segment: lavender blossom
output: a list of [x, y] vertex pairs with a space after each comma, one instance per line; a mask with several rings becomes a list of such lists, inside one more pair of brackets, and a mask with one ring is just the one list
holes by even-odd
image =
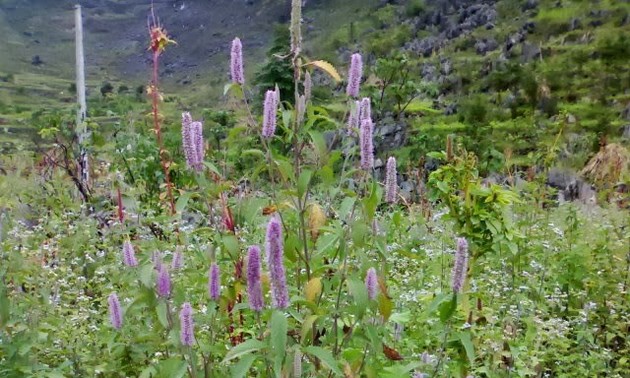
[[209, 273], [208, 290], [211, 299], [217, 301], [220, 295], [220, 271], [218, 266], [215, 262], [211, 266]]
[[266, 236], [266, 249], [267, 265], [270, 275], [272, 302], [274, 307], [280, 309], [288, 308], [289, 300], [286, 282], [285, 271], [283, 259], [283, 241], [281, 224], [279, 218], [275, 216], [271, 218], [268, 224]]
[[156, 284], [156, 287], [158, 295], [163, 298], [169, 298], [171, 291], [171, 282], [169, 274], [166, 265], [162, 264], [158, 272]]
[[180, 340], [183, 346], [192, 346], [195, 340], [194, 335], [194, 328], [192, 315], [193, 313], [190, 303], [186, 302], [183, 305], [179, 315], [180, 319]]
[[397, 192], [398, 188], [397, 184], [397, 180], [396, 159], [393, 157], [389, 157], [386, 166], [385, 198], [388, 203], [395, 203], [397, 198]]
[[358, 53], [354, 53], [351, 58], [351, 63], [348, 75], [348, 82], [346, 92], [348, 96], [356, 98], [359, 95], [359, 91], [363, 68], [362, 59], [361, 55]]
[[233, 83], [238, 84], [244, 84], [243, 56], [242, 55], [242, 46], [241, 42], [239, 38], [235, 38], [232, 42], [231, 51], [231, 60], [230, 64], [231, 78]]
[[122, 320], [122, 315], [119, 300], [116, 293], [111, 293], [108, 298], [110, 316], [110, 320], [113, 327], [118, 330], [121, 328], [123, 319]]
[[182, 248], [181, 246], [177, 246], [172, 258], [171, 267], [172, 270], [178, 270], [182, 268], [183, 266], [183, 255]]
[[370, 170], [374, 167], [373, 129], [373, 125], [371, 119], [365, 119], [361, 121], [361, 126], [359, 138], [360, 146], [361, 168], [365, 170]]
[[122, 253], [123, 251], [123, 261], [125, 265], [130, 267], [134, 267], [138, 265], [138, 262], [135, 256], [135, 253], [134, 248], [130, 241], [125, 241], [123, 244]]
[[361, 101], [355, 101], [353, 107], [351, 107], [349, 116], [348, 120], [348, 124], [347, 135], [354, 135], [359, 128], [359, 121], [361, 109]]
[[369, 299], [372, 300], [376, 299], [378, 292], [378, 283], [377, 276], [375, 268], [370, 268], [367, 272], [365, 280], [365, 284], [367, 289]]
[[255, 245], [250, 247], [248, 251], [247, 272], [247, 287], [249, 307], [255, 311], [261, 311], [264, 306], [263, 296], [261, 282], [260, 248]]
[[193, 137], [194, 149], [194, 166], [193, 166], [196, 171], [201, 171], [203, 167], [203, 162], [205, 154], [205, 149], [203, 135], [203, 124], [200, 122], [193, 122], [190, 126]]
[[457, 249], [455, 255], [455, 259], [452, 271], [452, 288], [455, 293], [461, 293], [463, 289], [464, 282], [466, 277], [468, 264], [468, 244], [466, 238], [457, 238]]
[[205, 153], [204, 149], [203, 130], [203, 126], [201, 122], [192, 121], [190, 114], [186, 112], [182, 114], [182, 144], [188, 167], [201, 172], [203, 165], [203, 160]]
[[360, 105], [359, 120], [361, 121], [365, 119], [371, 119], [371, 100], [369, 97], [365, 97], [360, 101]]
[[263, 119], [262, 136], [266, 138], [270, 138], [274, 135], [276, 127], [276, 122], [278, 102], [278, 95], [276, 91], [267, 90], [265, 97], [263, 115]]

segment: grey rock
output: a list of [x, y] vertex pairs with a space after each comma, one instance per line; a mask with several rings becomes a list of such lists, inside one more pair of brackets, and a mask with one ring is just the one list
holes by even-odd
[[484, 39], [477, 41], [475, 45], [475, 49], [477, 54], [480, 55], [486, 55], [488, 52], [493, 51], [498, 47], [498, 43], [493, 39], [485, 39], [484, 37]]
[[31, 63], [32, 65], [37, 66], [44, 64], [44, 62], [40, 57], [39, 55], [36, 55], [32, 58]]
[[547, 183], [546, 184], [559, 190], [559, 200], [570, 201], [579, 201], [585, 203], [592, 203], [596, 197], [597, 194], [593, 186], [581, 178], [573, 171], [560, 168], [553, 168], [548, 172]]
[[524, 11], [535, 9], [538, 7], [538, 0], [528, 0], [523, 4], [522, 9]]
[[626, 124], [626, 125], [622, 127], [622, 138], [630, 140], [630, 124]]
[[572, 18], [569, 23], [569, 31], [573, 31], [581, 28], [581, 20], [578, 18]]
[[538, 45], [536, 45], [528, 43], [524, 43], [522, 46], [522, 54], [521, 52], [523, 62], [529, 62], [535, 59], [536, 59], [540, 58], [541, 54], [542, 54], [541, 49]]
[[444, 115], [453, 115], [457, 113], [457, 111], [458, 107], [456, 103], [452, 103], [452, 104], [447, 105], [445, 109], [444, 110]]
[[630, 103], [628, 103], [625, 108], [621, 111], [620, 116], [623, 120], [630, 121]]

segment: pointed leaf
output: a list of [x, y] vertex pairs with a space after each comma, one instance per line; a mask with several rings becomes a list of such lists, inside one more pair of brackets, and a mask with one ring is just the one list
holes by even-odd
[[331, 76], [335, 81], [339, 82], [341, 81], [341, 77], [337, 71], [332, 64], [326, 61], [320, 60], [316, 60], [318, 61], [314, 61], [306, 63], [305, 66], [309, 65], [314, 66], [322, 70]]

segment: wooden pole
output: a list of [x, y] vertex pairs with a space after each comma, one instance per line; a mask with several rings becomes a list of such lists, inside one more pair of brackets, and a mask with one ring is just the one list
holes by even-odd
[[83, 43], [82, 13], [80, 4], [75, 5], [75, 37], [76, 59], [76, 86], [78, 106], [76, 120], [76, 130], [80, 147], [80, 159], [79, 163], [81, 170], [81, 177], [83, 184], [87, 186], [89, 181], [89, 163], [88, 154], [85, 146], [89, 139], [85, 120], [87, 110], [86, 99], [85, 76], [85, 65]]

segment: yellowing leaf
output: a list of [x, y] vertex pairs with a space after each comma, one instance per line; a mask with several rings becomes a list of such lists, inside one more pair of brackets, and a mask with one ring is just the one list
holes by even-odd
[[320, 60], [316, 60], [318, 61], [312, 61], [305, 64], [304, 66], [312, 65], [324, 71], [331, 76], [334, 80], [338, 82], [341, 81], [341, 77], [337, 71], [332, 64], [326, 61]]
[[314, 302], [319, 295], [321, 294], [322, 290], [322, 285], [321, 278], [317, 277], [314, 277], [306, 284], [305, 289], [305, 296], [308, 302]]
[[387, 296], [383, 295], [379, 295], [378, 298], [378, 305], [379, 311], [383, 317], [386, 322], [392, 314], [393, 306], [394, 308], [393, 303]]
[[326, 221], [326, 215], [323, 209], [320, 205], [316, 204], [312, 204], [310, 207], [309, 222], [309, 227], [311, 234], [312, 239], [316, 240], [319, 235], [319, 230], [325, 225]]

